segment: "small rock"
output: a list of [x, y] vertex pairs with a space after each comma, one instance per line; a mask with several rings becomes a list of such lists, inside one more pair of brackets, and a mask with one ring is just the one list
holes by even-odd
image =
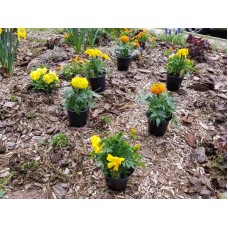
[[210, 73], [214, 73], [216, 71], [212, 68], [207, 68], [207, 71]]
[[149, 74], [147, 73], [151, 73], [151, 71], [150, 70], [142, 69], [138, 69], [139, 72]]
[[45, 132], [48, 134], [52, 134], [55, 130], [57, 128], [54, 127], [49, 129]]
[[14, 102], [6, 102], [4, 105], [4, 107], [7, 107], [12, 108], [17, 104]]
[[198, 149], [197, 147], [192, 155], [191, 153], [191, 159], [193, 163], [198, 163], [196, 162], [202, 163], [206, 162], [208, 159], [205, 153], [205, 148], [203, 147], [198, 147]]
[[70, 171], [67, 167], [64, 171], [64, 174], [68, 175], [70, 172]]
[[64, 196], [66, 193], [66, 191], [62, 186], [58, 185], [54, 185], [53, 188], [54, 192], [58, 195], [60, 196]]
[[58, 120], [58, 118], [54, 116], [49, 116], [48, 119], [53, 122], [57, 122]]
[[200, 191], [200, 195], [201, 195], [203, 199], [208, 199], [210, 197], [211, 193], [211, 191], [203, 189]]
[[56, 163], [61, 160], [62, 156], [62, 154], [60, 153], [54, 153], [51, 158], [51, 161], [54, 163]]
[[2, 173], [0, 173], [0, 178], [2, 178], [6, 177], [10, 175], [10, 172], [8, 170]]
[[195, 76], [192, 78], [196, 81], [200, 80], [200, 78], [196, 76]]

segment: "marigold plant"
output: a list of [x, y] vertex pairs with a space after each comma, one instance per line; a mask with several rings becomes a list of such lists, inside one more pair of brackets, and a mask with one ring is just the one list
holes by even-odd
[[108, 69], [106, 63], [106, 61], [110, 59], [108, 55], [104, 53], [103, 53], [98, 49], [89, 49], [84, 52], [90, 59], [86, 64], [85, 69], [86, 67], [86, 73], [88, 78], [93, 78], [102, 76], [108, 73]]
[[134, 49], [137, 44], [134, 42], [130, 41], [129, 37], [125, 35], [120, 37], [117, 43], [116, 51], [117, 57], [122, 58], [127, 58], [131, 57], [132, 54]]
[[155, 83], [157, 84], [153, 84], [150, 88], [150, 94], [143, 94], [140, 96], [140, 100], [147, 103], [148, 107], [147, 112], [146, 111], [147, 116], [150, 121], [151, 122], [157, 126], [159, 126], [161, 122], [169, 120], [173, 117], [176, 109], [176, 101], [170, 96], [170, 92], [166, 90], [165, 84], [161, 83]]
[[12, 75], [13, 71], [13, 65], [18, 46], [19, 46], [19, 42], [23, 39], [26, 39], [26, 29], [24, 28], [13, 29], [9, 28], [0, 28], [0, 64], [3, 72], [7, 73], [9, 76]]
[[86, 64], [88, 63], [88, 59], [84, 58], [79, 57], [81, 56], [76, 56], [73, 58], [71, 58], [69, 63], [63, 67], [63, 68], [60, 73], [60, 74], [64, 76], [64, 78], [71, 79], [75, 76], [78, 75], [83, 75], [83, 77], [86, 73]]
[[99, 98], [100, 96], [94, 92], [89, 88], [89, 84], [87, 79], [79, 76], [73, 78], [70, 83], [70, 87], [66, 88], [63, 94], [63, 98], [65, 99], [65, 103], [64, 105], [67, 110], [79, 113], [83, 111], [87, 110], [95, 104], [95, 98]]
[[105, 176], [110, 176], [114, 178], [124, 178], [131, 174], [133, 170], [137, 167], [144, 167], [146, 162], [143, 162], [143, 156], [139, 154], [140, 146], [136, 145], [131, 145], [124, 136], [124, 132], [119, 132], [121, 133], [114, 134], [106, 138], [102, 139], [99, 136], [95, 135], [91, 137], [91, 141], [93, 150], [91, 153], [91, 157], [95, 159], [96, 163], [102, 170]]
[[34, 88], [36, 90], [50, 92], [56, 88], [60, 81], [55, 71], [50, 71], [45, 67], [40, 67], [35, 70], [31, 71], [30, 76], [30, 77], [32, 81], [32, 85]]
[[189, 49], [183, 48], [185, 49], [181, 49], [177, 50], [176, 54], [169, 55], [168, 62], [165, 66], [169, 75], [171, 76], [180, 77], [185, 77], [187, 73], [193, 70], [194, 69], [193, 66], [194, 62], [188, 58], [189, 51], [187, 50]]

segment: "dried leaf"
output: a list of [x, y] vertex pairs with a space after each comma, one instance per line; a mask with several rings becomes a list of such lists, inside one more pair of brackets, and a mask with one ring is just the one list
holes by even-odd
[[196, 139], [195, 135], [194, 135], [190, 133], [189, 132], [186, 136], [186, 138], [185, 138], [188, 145], [192, 147], [195, 147], [196, 145]]

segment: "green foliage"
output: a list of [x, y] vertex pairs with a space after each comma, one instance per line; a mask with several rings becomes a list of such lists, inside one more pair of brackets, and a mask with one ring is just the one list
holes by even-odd
[[186, 45], [186, 40], [185, 36], [183, 32], [177, 34], [176, 35], [174, 34], [164, 34], [166, 33], [159, 34], [157, 35], [158, 39], [162, 41], [167, 43], [171, 43], [175, 45], [179, 45], [183, 47], [187, 46]]
[[34, 161], [23, 163], [20, 167], [20, 169], [25, 172], [26, 172], [31, 169], [35, 169], [38, 168], [39, 164], [39, 161], [35, 160], [32, 160]]
[[80, 113], [80, 111], [87, 110], [95, 104], [95, 97], [99, 98], [100, 96], [94, 92], [89, 89], [90, 88], [84, 89], [78, 89], [70, 87], [64, 91], [63, 98], [65, 99], [65, 103], [64, 105], [67, 110], [72, 111], [78, 113]]
[[[83, 44], [85, 44], [85, 40], [86, 34], [87, 29], [85, 28], [66, 28], [65, 30], [68, 35], [69, 36], [65, 37], [66, 42], [74, 48], [76, 54], [80, 54]], [[84, 51], [86, 48], [87, 47], [84, 47]]]
[[176, 55], [174, 55], [168, 58], [168, 62], [165, 66], [169, 75], [172, 75], [178, 77], [182, 77], [186, 76], [186, 74], [192, 70], [194, 70], [193, 65], [193, 61], [186, 59], [186, 57], [181, 57], [181, 58]]
[[117, 57], [122, 58], [127, 58], [131, 57], [131, 56], [133, 52], [134, 48], [131, 43], [125, 43], [119, 42], [117, 48], [116, 46], [116, 51]]
[[72, 79], [75, 75], [84, 75], [85, 73], [85, 65], [77, 62], [75, 61], [73, 61], [63, 67], [63, 69], [61, 73], [64, 77], [68, 79]]
[[94, 57], [90, 59], [90, 60], [86, 65], [86, 70], [88, 79], [89, 78], [93, 78], [98, 77], [104, 75], [108, 73], [108, 70], [106, 66], [105, 60], [101, 59], [103, 58], [98, 57]]
[[14, 30], [15, 29], [6, 28], [5, 27], [0, 35], [0, 63], [3, 69], [5, 69], [7, 74], [12, 75], [13, 71], [13, 65], [15, 57], [19, 43], [17, 36]]
[[98, 28], [88, 28], [87, 31], [87, 41], [89, 45], [90, 48], [93, 48], [95, 44], [96, 39], [98, 35], [98, 33], [100, 29]]
[[69, 139], [68, 136], [63, 133], [59, 133], [55, 135], [54, 135], [51, 141], [52, 141], [52, 144], [59, 148], [67, 147], [69, 143]]
[[13, 94], [10, 98], [11, 101], [13, 102], [17, 102], [18, 101], [18, 97], [14, 95]]
[[4, 187], [11, 179], [13, 175], [12, 173], [8, 175], [8, 176], [0, 178], [0, 198], [2, 198], [5, 194]]
[[144, 101], [148, 104], [147, 115], [150, 121], [151, 122], [157, 126], [159, 126], [161, 122], [165, 121], [174, 116], [174, 113], [176, 109], [176, 101], [170, 96], [170, 92], [164, 92], [164, 93], [157, 95], [153, 94], [145, 95], [141, 95], [140, 100]]
[[[100, 144], [104, 146], [102, 148], [99, 153], [95, 153], [93, 150], [91, 153], [91, 157], [96, 159], [96, 163], [102, 170], [105, 176], [112, 176], [113, 178], [117, 178], [119, 177], [124, 178], [128, 176], [131, 172], [133, 170], [137, 167], [145, 167], [145, 162], [142, 161], [143, 157], [143, 156], [138, 153], [138, 148], [134, 146], [130, 145], [124, 137], [124, 132], [119, 132], [121, 133], [114, 134], [102, 140], [101, 140]], [[115, 157], [124, 158], [125, 160], [119, 166], [117, 171], [111, 168], [108, 168], [107, 164], [108, 166], [109, 161], [107, 160], [108, 154], [110, 154]]]
[[109, 115], [105, 114], [101, 117], [102, 121], [103, 121], [107, 124], [109, 124], [113, 121], [112, 120]]
[[26, 117], [29, 119], [33, 119], [36, 118], [36, 114], [33, 112], [29, 113], [30, 114]]

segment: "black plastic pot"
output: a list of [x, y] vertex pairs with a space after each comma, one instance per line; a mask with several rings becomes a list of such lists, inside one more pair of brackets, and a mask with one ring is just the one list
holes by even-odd
[[117, 57], [117, 69], [120, 71], [128, 71], [131, 60], [131, 57], [127, 58], [121, 58]]
[[148, 129], [150, 134], [156, 136], [162, 136], [166, 133], [169, 123], [172, 118], [171, 116], [170, 118], [169, 118], [165, 121], [161, 122], [159, 126], [158, 126], [152, 122], [150, 122], [149, 118], [148, 120]]
[[128, 177], [122, 179], [120, 178], [115, 179], [111, 177], [107, 176], [108, 177], [105, 177], [107, 187], [112, 190], [116, 191], [120, 191], [126, 189], [128, 181], [131, 175], [133, 174], [134, 170], [132, 170], [129, 175]]
[[98, 93], [103, 92], [105, 89], [105, 75], [102, 76], [94, 78], [88, 78], [89, 81], [91, 86], [92, 90]]
[[183, 80], [183, 77], [178, 77], [167, 75], [167, 77], [166, 86], [169, 91], [178, 91], [180, 87]]
[[86, 125], [88, 117], [89, 110], [85, 110], [80, 112], [79, 114], [75, 112], [67, 110], [70, 126], [77, 127], [82, 127]]

